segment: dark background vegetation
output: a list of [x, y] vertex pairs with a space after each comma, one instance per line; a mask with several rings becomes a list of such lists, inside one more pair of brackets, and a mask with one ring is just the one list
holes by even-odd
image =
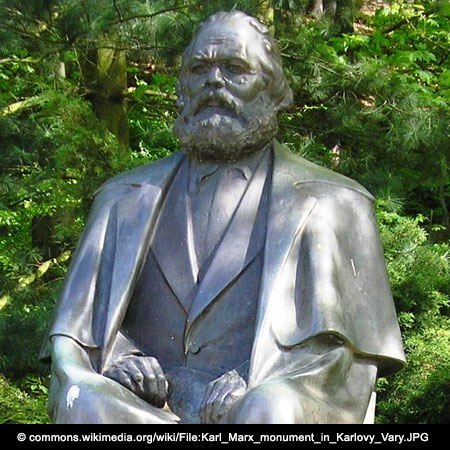
[[444, 0], [281, 0], [204, 2], [197, 0], [0, 0], [0, 423], [48, 423], [45, 407], [50, 369], [38, 361], [38, 352], [72, 252], [82, 228], [96, 188], [105, 180], [119, 172], [166, 155], [178, 148], [170, 128], [176, 113], [174, 88], [181, 54], [201, 20], [215, 11], [237, 8], [257, 16], [271, 27], [283, 54], [286, 71], [295, 94], [295, 104], [281, 119], [279, 137], [292, 151], [359, 181], [375, 195], [377, 216], [408, 361], [407, 367], [394, 377], [378, 380], [377, 423], [450, 423], [449, 235], [450, 170], [450, 3]]

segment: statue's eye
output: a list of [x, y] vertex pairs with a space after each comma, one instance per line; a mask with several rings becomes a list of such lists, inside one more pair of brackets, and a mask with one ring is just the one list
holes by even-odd
[[246, 71], [245, 67], [237, 64], [227, 64], [225, 67], [227, 71], [234, 75], [241, 75], [246, 72]]
[[208, 70], [208, 65], [204, 64], [196, 64], [191, 67], [191, 72], [194, 74], [198, 75], [205, 74]]

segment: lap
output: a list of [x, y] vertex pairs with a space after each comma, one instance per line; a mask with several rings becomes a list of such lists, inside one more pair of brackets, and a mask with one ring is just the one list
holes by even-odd
[[69, 382], [61, 389], [57, 386], [51, 386], [55, 397], [51, 407], [51, 414], [54, 423], [67, 423], [112, 424], [176, 424], [177, 417], [168, 409], [162, 409], [152, 406], [118, 383], [100, 375], [97, 374], [84, 380]]
[[267, 382], [254, 388], [249, 390], [231, 409], [221, 423], [257, 424], [293, 424], [302, 422], [302, 405], [298, 390], [289, 380], [278, 380], [271, 382]]

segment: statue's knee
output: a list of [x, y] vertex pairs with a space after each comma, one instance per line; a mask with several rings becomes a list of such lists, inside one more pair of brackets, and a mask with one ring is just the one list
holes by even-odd
[[297, 393], [289, 385], [282, 383], [274, 383], [272, 384], [265, 384], [252, 389], [234, 406], [230, 412], [230, 416], [228, 420], [233, 423], [264, 424], [298, 423], [300, 419], [301, 408]]

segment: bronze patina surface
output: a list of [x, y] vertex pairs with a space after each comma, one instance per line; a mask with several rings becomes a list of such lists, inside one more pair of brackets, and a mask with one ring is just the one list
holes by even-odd
[[365, 419], [377, 377], [397, 371], [405, 363], [401, 339], [374, 217], [372, 196], [356, 182], [307, 161], [287, 151], [275, 139], [278, 114], [292, 102], [292, 93], [284, 77], [279, 53], [268, 29], [254, 18], [237, 11], [212, 15], [202, 26], [185, 52], [178, 88], [180, 114], [173, 127], [182, 147], [179, 152], [111, 179], [98, 190], [92, 210], [66, 279], [41, 356], [52, 360], [52, 382], [48, 409], [56, 423], [361, 423]]

